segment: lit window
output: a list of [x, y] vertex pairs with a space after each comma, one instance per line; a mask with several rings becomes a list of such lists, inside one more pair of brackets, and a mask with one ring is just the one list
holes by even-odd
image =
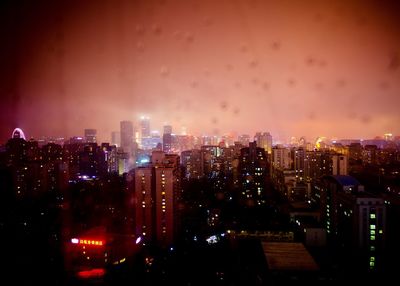
[[375, 239], [375, 235], [370, 235], [370, 240], [374, 241]]
[[375, 219], [376, 217], [377, 216], [373, 213], [371, 213], [370, 216], [371, 219]]
[[376, 229], [376, 226], [373, 224], [371, 224], [370, 227], [370, 229]]
[[375, 235], [375, 230], [370, 230], [370, 234], [373, 235]]

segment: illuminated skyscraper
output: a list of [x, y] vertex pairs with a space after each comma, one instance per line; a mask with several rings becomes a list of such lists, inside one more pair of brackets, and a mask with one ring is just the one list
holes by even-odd
[[257, 147], [264, 148], [265, 151], [269, 153], [267, 154], [271, 154], [272, 150], [272, 137], [270, 133], [268, 132], [260, 133], [262, 132], [257, 132], [254, 137], [254, 139], [257, 143]]
[[179, 187], [180, 189], [179, 160], [179, 155], [167, 154], [161, 151], [154, 151], [152, 154], [152, 162], [145, 166], [135, 168], [136, 225], [136, 230], [137, 234], [143, 236], [145, 240], [155, 242], [161, 246], [165, 247], [173, 243], [177, 227], [177, 222], [176, 218], [177, 208], [176, 203]]

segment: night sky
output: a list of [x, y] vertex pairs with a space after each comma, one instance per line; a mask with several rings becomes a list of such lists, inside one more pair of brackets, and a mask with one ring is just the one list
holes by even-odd
[[22, 127], [27, 137], [83, 135], [83, 128], [97, 128], [100, 142], [109, 142], [111, 131], [118, 131], [121, 119], [137, 122], [141, 114], [151, 117], [152, 129], [160, 130], [164, 123], [171, 124], [177, 134], [184, 125], [188, 132], [196, 135], [253, 134], [257, 131], [268, 131], [278, 140], [304, 136], [312, 142], [317, 136], [344, 138], [373, 138], [389, 132], [400, 136], [400, 5], [390, 1], [225, 1], [221, 0], [198, 1], [0, 1], [0, 97], [0, 143], [6, 142], [15, 127]]

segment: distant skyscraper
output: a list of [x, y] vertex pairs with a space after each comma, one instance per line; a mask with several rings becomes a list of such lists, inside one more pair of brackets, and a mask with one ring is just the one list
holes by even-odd
[[146, 138], [150, 137], [150, 118], [145, 116], [142, 116], [140, 120], [141, 136], [142, 138]]
[[97, 130], [95, 129], [85, 129], [84, 132], [84, 138], [86, 143], [97, 143]]
[[249, 146], [250, 136], [246, 134], [245, 134], [238, 136], [238, 139], [239, 143], [246, 147]]
[[121, 133], [117, 131], [113, 131], [111, 134], [111, 145], [116, 145], [118, 147], [122, 146], [121, 145]]
[[120, 128], [121, 146], [125, 152], [127, 152], [130, 154], [132, 151], [134, 136], [133, 123], [130, 121], [121, 121], [120, 124]]
[[166, 125], [164, 126], [163, 141], [163, 151], [167, 153], [170, 153], [172, 148], [172, 126], [168, 125]]
[[257, 147], [264, 148], [264, 150], [268, 152], [268, 154], [271, 154], [272, 150], [272, 137], [270, 133], [268, 132], [260, 133], [262, 132], [257, 132], [255, 136], [254, 135], [254, 139], [257, 143]]

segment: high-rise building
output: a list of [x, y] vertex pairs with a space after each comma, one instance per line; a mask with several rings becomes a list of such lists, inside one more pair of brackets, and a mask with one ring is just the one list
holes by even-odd
[[85, 129], [84, 132], [84, 138], [86, 143], [97, 143], [97, 130], [95, 129]]
[[386, 206], [383, 199], [373, 194], [368, 193], [364, 191], [364, 186], [359, 183], [354, 177], [338, 175], [339, 176], [326, 176], [322, 177], [317, 186], [314, 199], [320, 207], [322, 220], [326, 227], [328, 235], [333, 243], [338, 246], [350, 255], [349, 259], [356, 259], [363, 268], [373, 270], [379, 267], [382, 251], [385, 247], [386, 233]]
[[163, 151], [166, 153], [170, 153], [172, 148], [172, 126], [168, 125], [166, 125], [164, 126], [163, 141]]
[[197, 149], [191, 149], [193, 150], [189, 150], [183, 151], [181, 153], [181, 165], [184, 167], [185, 171], [185, 177], [189, 179], [198, 179], [203, 175], [202, 172], [202, 168], [201, 151]]
[[251, 205], [255, 203], [260, 204], [265, 201], [265, 179], [267, 172], [267, 158], [264, 149], [256, 146], [256, 142], [250, 142], [248, 147], [242, 148], [239, 161], [239, 167], [240, 179], [242, 190], [241, 197], [247, 201]]
[[272, 137], [270, 133], [268, 132], [260, 133], [262, 132], [257, 132], [254, 137], [254, 139], [257, 143], [257, 147], [264, 148], [265, 151], [269, 153], [267, 154], [271, 154], [272, 150]]
[[117, 131], [113, 131], [111, 134], [111, 145], [116, 145], [114, 146], [120, 147], [121, 145], [121, 133]]
[[246, 147], [249, 146], [250, 139], [250, 135], [244, 134], [243, 135], [239, 135], [238, 138], [239, 143], [244, 146]]
[[120, 123], [120, 127], [121, 147], [123, 148], [124, 152], [131, 154], [133, 146], [134, 138], [134, 132], [133, 123], [130, 121], [121, 121]]
[[141, 138], [146, 138], [150, 137], [151, 134], [150, 129], [150, 118], [146, 116], [142, 116], [140, 119], [140, 126], [141, 134]]
[[145, 166], [135, 168], [136, 225], [136, 230], [137, 234], [143, 236], [145, 240], [155, 242], [161, 246], [165, 247], [174, 242], [177, 226], [177, 202], [178, 192], [180, 188], [179, 159], [179, 155], [167, 154], [161, 151], [153, 151], [152, 156], [151, 163]]

